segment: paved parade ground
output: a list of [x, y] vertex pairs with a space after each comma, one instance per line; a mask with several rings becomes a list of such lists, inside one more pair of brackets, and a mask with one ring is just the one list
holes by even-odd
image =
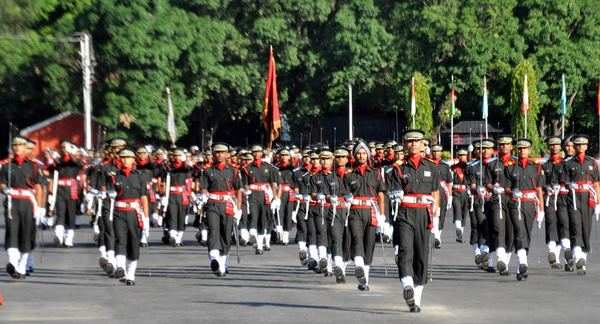
[[[598, 323], [600, 316], [600, 256], [592, 252], [586, 276], [548, 269], [542, 231], [537, 229], [530, 261], [530, 276], [526, 282], [517, 282], [514, 275], [507, 277], [486, 273], [475, 267], [468, 244], [454, 243], [454, 229], [447, 225], [444, 247], [434, 253], [433, 281], [426, 287], [423, 298], [423, 313], [410, 314], [404, 302], [390, 245], [386, 246], [384, 261], [378, 244], [368, 292], [358, 292], [352, 266], [346, 284], [335, 284], [335, 279], [309, 272], [299, 265], [296, 246], [275, 246], [263, 256], [255, 256], [252, 247], [242, 247], [240, 265], [232, 256], [230, 274], [224, 278], [215, 277], [209, 270], [206, 249], [195, 244], [193, 228], [187, 228], [184, 248], [174, 248], [160, 245], [160, 231], [153, 229], [151, 246], [143, 250], [134, 287], [129, 287], [106, 277], [97, 265], [97, 250], [91, 242], [91, 229], [84, 227], [77, 232], [78, 247], [67, 249], [51, 247], [51, 231], [38, 233], [41, 247], [35, 251], [36, 272], [25, 280], [14, 281], [4, 274], [0, 278], [0, 289], [5, 298], [5, 305], [0, 307], [0, 323], [25, 322], [44, 323], [48, 322], [101, 323], [127, 322], [160, 323], [347, 323], [451, 323]], [[594, 250], [600, 250], [597, 232], [592, 235]], [[4, 266], [7, 261], [4, 251], [0, 263]], [[511, 266], [512, 273], [515, 260], [514, 255]], [[383, 264], [387, 265], [387, 277]], [[3, 226], [0, 235], [4, 236]]]

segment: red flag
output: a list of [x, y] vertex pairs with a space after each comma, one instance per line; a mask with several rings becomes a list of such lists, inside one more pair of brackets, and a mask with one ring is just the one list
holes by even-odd
[[268, 147], [270, 148], [273, 141], [279, 137], [279, 130], [281, 127], [281, 123], [277, 90], [276, 73], [276, 65], [272, 47], [270, 47], [270, 51], [268, 64], [268, 68], [263, 109], [263, 121], [265, 129], [268, 134]]
[[597, 113], [600, 118], [600, 80], [598, 84], [597, 97]]
[[527, 79], [527, 75], [525, 75], [524, 78], [523, 89], [523, 93], [521, 106], [521, 110], [525, 115], [527, 112], [529, 107], [528, 88]]

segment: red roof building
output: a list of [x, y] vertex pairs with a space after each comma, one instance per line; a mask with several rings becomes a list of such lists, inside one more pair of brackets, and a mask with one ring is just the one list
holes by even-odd
[[[67, 140], [78, 146], [83, 147], [85, 143], [84, 132], [84, 115], [78, 112], [64, 112], [55, 116], [25, 128], [20, 131], [20, 135], [29, 138], [37, 143], [34, 149], [34, 156], [41, 156], [44, 150], [49, 148], [54, 149], [59, 149], [61, 140]], [[103, 142], [103, 126], [92, 118], [92, 145], [95, 149], [99, 144]]]

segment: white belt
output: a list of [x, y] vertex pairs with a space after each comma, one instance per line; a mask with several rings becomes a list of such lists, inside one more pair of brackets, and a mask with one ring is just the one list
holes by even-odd
[[136, 209], [140, 208], [140, 206], [139, 202], [131, 202], [119, 201], [115, 201], [115, 208], [128, 209]]
[[430, 195], [416, 196], [405, 195], [402, 200], [402, 203], [415, 204], [430, 204], [434, 202], [434, 198]]

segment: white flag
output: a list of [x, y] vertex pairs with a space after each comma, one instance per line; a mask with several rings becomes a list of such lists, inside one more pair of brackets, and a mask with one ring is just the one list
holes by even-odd
[[168, 107], [167, 126], [167, 130], [170, 140], [172, 144], [175, 144], [176, 138], [176, 130], [174, 113], [170, 90], [167, 86], [166, 90], [167, 94]]

